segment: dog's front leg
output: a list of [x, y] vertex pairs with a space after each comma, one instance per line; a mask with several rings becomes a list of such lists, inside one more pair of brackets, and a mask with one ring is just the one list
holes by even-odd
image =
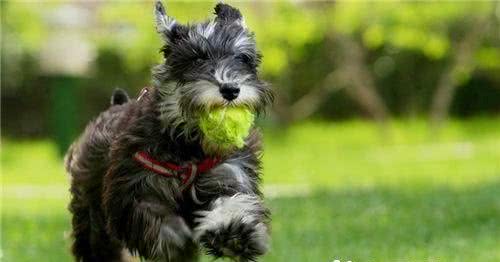
[[172, 212], [165, 213], [165, 207], [158, 203], [147, 201], [140, 201], [136, 206], [129, 223], [130, 233], [128, 240], [131, 245], [139, 247], [144, 252], [139, 252], [143, 257], [148, 258], [154, 261], [194, 261], [197, 256], [197, 246], [193, 243], [192, 231], [182, 217]]
[[195, 221], [197, 225], [194, 230], [194, 236], [207, 250], [211, 254], [218, 257], [223, 256], [235, 258], [241, 261], [254, 260], [267, 251], [269, 239], [268, 233], [269, 212], [264, 206], [256, 190], [257, 181], [239, 165], [235, 163], [226, 163], [214, 169], [211, 173], [201, 177], [195, 185], [200, 192], [213, 192], [211, 200], [205, 210], [195, 212], [198, 217]]
[[197, 257], [197, 246], [194, 242], [192, 236], [192, 231], [187, 224], [183, 217], [179, 216], [176, 211], [174, 199], [156, 194], [148, 187], [140, 189], [143, 184], [128, 184], [126, 188], [122, 183], [119, 187], [116, 182], [106, 186], [104, 206], [106, 210], [107, 222], [108, 231], [114, 236], [125, 243], [128, 249], [144, 258], [154, 261], [195, 261]]
[[200, 241], [210, 254], [217, 256], [226, 256], [236, 258], [241, 261], [254, 260], [259, 256], [264, 254], [268, 248], [268, 244], [267, 211], [263, 206], [257, 195], [241, 194], [235, 194], [237, 195], [221, 197], [212, 202], [209, 210], [197, 212], [201, 217], [197, 219], [198, 225], [195, 229], [195, 237]]

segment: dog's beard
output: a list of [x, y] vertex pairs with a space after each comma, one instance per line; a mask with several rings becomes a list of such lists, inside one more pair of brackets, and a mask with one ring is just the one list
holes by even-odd
[[181, 110], [180, 101], [181, 96], [177, 88], [175, 83], [169, 83], [159, 88], [160, 100], [158, 104], [159, 118], [161, 125], [162, 132], [168, 132], [172, 140], [176, 140], [182, 138], [186, 139], [188, 141], [193, 141], [199, 138], [199, 132], [196, 132], [196, 128], [197, 124], [194, 118], [186, 115], [186, 113]]
[[213, 153], [224, 154], [226, 151], [234, 149], [211, 143], [205, 140], [199, 126], [199, 114], [208, 112], [214, 108], [219, 107], [245, 107], [257, 113], [259, 101], [259, 94], [256, 88], [249, 84], [243, 83], [239, 84], [240, 89], [240, 93], [237, 98], [231, 101], [227, 101], [221, 96], [218, 86], [206, 80], [200, 80], [180, 86], [174, 82], [163, 85], [160, 89], [161, 100], [158, 105], [163, 132], [168, 132], [172, 139], [185, 138], [187, 141], [192, 142], [199, 140], [206, 153]]

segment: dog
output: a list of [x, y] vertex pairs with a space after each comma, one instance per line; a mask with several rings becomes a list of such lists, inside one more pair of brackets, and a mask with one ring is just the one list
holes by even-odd
[[239, 10], [221, 2], [215, 6], [215, 18], [202, 23], [185, 25], [168, 16], [162, 3], [157, 1], [154, 8], [156, 29], [165, 43], [161, 50], [165, 60], [152, 70], [152, 86], [144, 89], [138, 99], [130, 99], [124, 91], [118, 90], [113, 94], [110, 107], [89, 123], [82, 135], [73, 143], [66, 155], [65, 166], [71, 178], [71, 200], [69, 209], [72, 214], [72, 253], [77, 261], [126, 261], [131, 254], [150, 261], [197, 261], [201, 249], [217, 258], [228, 257], [238, 261], [255, 261], [268, 250], [270, 235], [270, 212], [264, 205], [259, 187], [261, 174], [261, 134], [253, 127], [243, 147], [215, 151], [207, 149], [196, 113], [215, 107], [245, 106], [257, 114], [264, 111], [274, 98], [270, 86], [258, 78], [258, 68], [261, 58], [252, 33], [247, 27]]

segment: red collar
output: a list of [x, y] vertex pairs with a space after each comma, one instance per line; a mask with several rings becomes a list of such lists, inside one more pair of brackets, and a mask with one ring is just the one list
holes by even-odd
[[172, 177], [180, 179], [182, 184], [182, 190], [188, 188], [199, 174], [207, 172], [218, 164], [220, 160], [217, 158], [206, 158], [202, 161], [198, 163], [190, 163], [186, 165], [182, 166], [167, 162], [162, 162], [155, 159], [149, 154], [144, 151], [139, 151], [134, 154], [134, 159], [145, 168], [165, 177]]

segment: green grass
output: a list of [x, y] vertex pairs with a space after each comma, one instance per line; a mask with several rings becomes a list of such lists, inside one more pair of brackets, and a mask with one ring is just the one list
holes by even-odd
[[[308, 195], [283, 196], [266, 200], [273, 212], [272, 235], [272, 249], [263, 261], [332, 261], [336, 259], [358, 261], [500, 261], [500, 146], [500, 119], [477, 119], [463, 122], [453, 121], [444, 129], [439, 138], [429, 137], [423, 122], [393, 122], [391, 140], [380, 141], [378, 130], [371, 124], [363, 122], [329, 123], [305, 123], [284, 131], [266, 129], [265, 152], [265, 184], [308, 185], [312, 193]], [[2, 249], [3, 261], [69, 261], [69, 240], [66, 236], [70, 230], [69, 217], [66, 208], [68, 199], [67, 180], [54, 145], [47, 141], [8, 141], [3, 141], [1, 157], [3, 186], [2, 207]]]
[[397, 190], [382, 188], [362, 190], [350, 190], [319, 193], [307, 198], [295, 198], [277, 199], [269, 202], [274, 214], [273, 250], [269, 256], [269, 261], [331, 261], [335, 258], [356, 261], [427, 261], [431, 259], [439, 261], [498, 261], [500, 254], [499, 246], [500, 236], [499, 220], [500, 214], [500, 205], [498, 197], [500, 183], [464, 190], [452, 190], [439, 188], [415, 191], [411, 190], [402, 192]]
[[382, 186], [410, 187], [435, 185], [458, 186], [468, 186], [497, 179], [500, 174], [500, 119], [477, 119], [466, 122], [452, 122], [443, 130], [440, 137], [430, 136], [426, 129], [425, 123], [421, 121], [392, 123], [392, 136], [381, 141], [377, 128], [364, 122], [330, 123], [310, 123], [297, 126], [285, 132], [280, 131], [270, 132], [265, 136], [266, 146], [264, 157], [266, 175], [265, 182], [273, 184], [293, 183], [308, 184], [313, 186], [348, 187]]

